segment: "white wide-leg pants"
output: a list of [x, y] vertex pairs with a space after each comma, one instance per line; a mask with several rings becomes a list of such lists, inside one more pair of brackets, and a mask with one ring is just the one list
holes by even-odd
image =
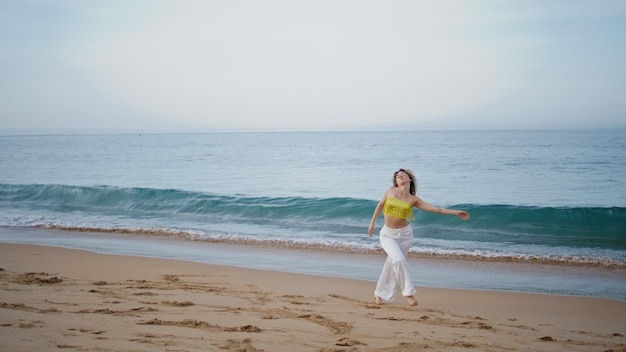
[[385, 226], [380, 230], [380, 242], [382, 247], [388, 256], [385, 262], [374, 294], [386, 301], [393, 301], [397, 289], [400, 288], [403, 296], [413, 296], [416, 292], [415, 287], [410, 276], [408, 263], [406, 257], [413, 241], [413, 228], [409, 225], [403, 228], [396, 229], [389, 228]]

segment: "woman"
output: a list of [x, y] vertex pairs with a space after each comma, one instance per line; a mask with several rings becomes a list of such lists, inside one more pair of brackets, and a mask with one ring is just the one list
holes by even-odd
[[385, 301], [393, 301], [397, 288], [399, 287], [411, 306], [416, 306], [418, 302], [414, 297], [416, 290], [410, 276], [408, 264], [406, 257], [413, 241], [413, 231], [408, 220], [414, 220], [412, 207], [431, 212], [449, 215], [455, 215], [464, 220], [468, 219], [470, 215], [465, 211], [435, 207], [416, 196], [416, 182], [415, 177], [409, 169], [400, 169], [394, 173], [392, 180], [393, 184], [385, 193], [375, 209], [368, 231], [371, 238], [375, 230], [375, 223], [382, 210], [384, 217], [384, 226], [380, 232], [380, 244], [388, 256], [384, 264], [375, 292], [376, 303], [381, 304]]

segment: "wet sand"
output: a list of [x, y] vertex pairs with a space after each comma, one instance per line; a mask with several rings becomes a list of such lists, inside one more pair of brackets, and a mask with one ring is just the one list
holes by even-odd
[[458, 351], [470, 349], [480, 351], [626, 351], [626, 301], [596, 298], [505, 292], [424, 288], [418, 287], [419, 306], [411, 308], [401, 296], [391, 304], [375, 305], [373, 296], [374, 282], [204, 264], [176, 260], [104, 254], [54, 247], [0, 243], [0, 351], [41, 351], [58, 350], [83, 351]]

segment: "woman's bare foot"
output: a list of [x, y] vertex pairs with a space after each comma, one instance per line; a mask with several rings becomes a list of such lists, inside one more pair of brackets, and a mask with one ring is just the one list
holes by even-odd
[[407, 299], [410, 306], [416, 306], [418, 305], [418, 301], [412, 296], [406, 296]]
[[383, 304], [383, 300], [380, 297], [376, 296], [375, 295], [376, 304], [380, 305]]

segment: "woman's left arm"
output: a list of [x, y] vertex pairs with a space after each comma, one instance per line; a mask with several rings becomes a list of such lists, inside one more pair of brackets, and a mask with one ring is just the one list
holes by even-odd
[[416, 200], [413, 205], [417, 208], [421, 210], [430, 212], [435, 213], [447, 215], [454, 215], [466, 221], [470, 217], [469, 213], [463, 210], [450, 209], [438, 207], [432, 205], [424, 201], [418, 197], [416, 197]]

